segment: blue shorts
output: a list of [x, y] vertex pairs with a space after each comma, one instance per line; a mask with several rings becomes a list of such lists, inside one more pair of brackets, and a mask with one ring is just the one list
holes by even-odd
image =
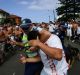
[[41, 61], [40, 62], [30, 63], [26, 63], [25, 66], [25, 70], [24, 75], [34, 75], [38, 72], [42, 72], [41, 71], [43, 67], [43, 65]]

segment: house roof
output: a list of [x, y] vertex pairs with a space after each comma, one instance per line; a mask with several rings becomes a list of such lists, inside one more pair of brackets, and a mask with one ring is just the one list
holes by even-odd
[[20, 16], [14, 15], [10, 15], [9, 18], [22, 18]]
[[0, 12], [3, 13], [9, 14], [9, 13], [1, 9], [0, 8]]
[[9, 14], [8, 18], [22, 18], [20, 16], [14, 15], [7, 12], [1, 9], [0, 8], [0, 13], [4, 13]]

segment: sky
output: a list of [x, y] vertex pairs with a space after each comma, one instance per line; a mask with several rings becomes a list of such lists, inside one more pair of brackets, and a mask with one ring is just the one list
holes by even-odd
[[4, 11], [11, 13], [9, 14], [14, 14], [18, 16], [22, 17], [23, 20], [25, 18], [29, 18], [33, 21], [31, 22], [49, 22], [49, 20], [53, 21], [54, 20], [54, 16], [53, 9], [55, 13], [55, 16], [57, 16], [55, 8], [56, 9], [59, 5], [58, 4], [58, 0], [0, 0], [0, 9], [6, 10]]

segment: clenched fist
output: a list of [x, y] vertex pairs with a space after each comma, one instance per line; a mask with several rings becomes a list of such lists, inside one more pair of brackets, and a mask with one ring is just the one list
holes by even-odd
[[39, 40], [31, 40], [28, 42], [30, 46], [37, 47], [40, 42]]

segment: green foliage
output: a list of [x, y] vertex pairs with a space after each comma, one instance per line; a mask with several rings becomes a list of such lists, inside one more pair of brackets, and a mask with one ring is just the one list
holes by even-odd
[[61, 5], [61, 6], [56, 9], [58, 15], [64, 15], [57, 20], [66, 20], [67, 21], [69, 19], [74, 19], [79, 18], [79, 14], [75, 14], [80, 12], [80, 3], [76, 2], [73, 0], [59, 0]]
[[4, 24], [4, 20], [6, 19], [2, 18], [1, 19], [0, 24], [3, 25]]
[[5, 18], [7, 19], [2, 18], [0, 24], [3, 24], [1, 25], [10, 23], [11, 25], [15, 25], [16, 23], [14, 19]]

